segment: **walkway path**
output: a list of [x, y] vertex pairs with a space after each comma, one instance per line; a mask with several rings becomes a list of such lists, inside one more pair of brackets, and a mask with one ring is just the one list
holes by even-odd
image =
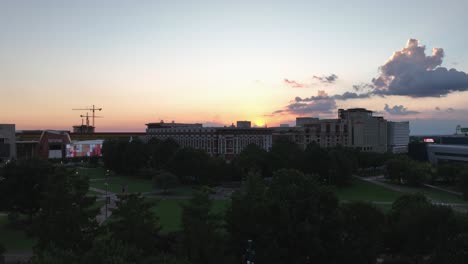
[[89, 189], [97, 193], [103, 194], [104, 195], [100, 197], [103, 198], [106, 203], [106, 193], [110, 200], [110, 204], [101, 206], [99, 214], [96, 217], [97, 222], [101, 225], [108, 218], [112, 215], [112, 209], [116, 208], [116, 203], [119, 199], [116, 193], [111, 192], [103, 190], [96, 188], [90, 187]]
[[452, 194], [459, 196], [463, 196], [463, 193], [450, 190], [449, 190], [445, 188], [440, 187], [428, 184], [424, 184], [424, 186], [442, 191]]
[[[27, 251], [23, 251], [13, 252], [4, 253], [4, 257], [5, 263], [22, 263], [28, 261], [33, 255], [32, 249]], [[1, 260], [1, 256], [0, 258]]]

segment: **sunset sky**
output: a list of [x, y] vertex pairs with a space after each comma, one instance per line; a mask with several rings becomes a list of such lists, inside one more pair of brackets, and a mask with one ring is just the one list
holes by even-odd
[[0, 123], [16, 123], [18, 129], [71, 129], [72, 125], [82, 124], [80, 115], [87, 112], [71, 110], [95, 105], [103, 108], [96, 125], [98, 131], [144, 131], [145, 123], [158, 121], [199, 122], [209, 125], [229, 125], [237, 120], [251, 120], [257, 125], [275, 126], [281, 123], [294, 124], [295, 116], [311, 116], [323, 118], [335, 118], [338, 108], [363, 107], [374, 111], [390, 120], [411, 120], [411, 134], [442, 134], [453, 133], [457, 124], [468, 127], [468, 1], [375, 1], [293, 1], [220, 1], [124, 1], [114, 0], [46, 1], [0, 0]]

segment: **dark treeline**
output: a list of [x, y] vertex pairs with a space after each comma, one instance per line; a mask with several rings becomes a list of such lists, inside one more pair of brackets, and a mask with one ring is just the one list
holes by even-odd
[[[162, 234], [160, 223], [153, 210], [156, 201], [147, 199], [138, 194], [122, 195], [110, 219], [102, 225], [98, 225], [95, 219], [99, 209], [93, 206], [95, 198], [86, 196], [89, 180], [69, 169], [44, 163], [39, 164], [42, 169], [35, 173], [27, 169], [37, 165], [13, 162], [0, 170], [3, 181], [0, 187], [0, 210], [30, 216], [16, 220], [37, 242], [34, 248], [35, 257], [28, 262], [34, 264], [57, 263], [191, 263], [195, 264], [218, 263], [245, 263], [249, 259], [259, 263], [279, 264], [284, 263], [302, 264], [311, 263], [375, 263], [379, 257], [386, 263], [465, 263], [468, 256], [468, 216], [454, 212], [450, 207], [434, 205], [422, 195], [404, 195], [397, 200], [386, 215], [372, 204], [362, 202], [340, 203], [329, 187], [322, 184], [319, 176], [309, 175], [294, 169], [281, 169], [274, 172], [272, 178], [266, 182], [259, 174], [251, 174], [247, 177], [245, 186], [233, 194], [229, 208], [222, 214], [213, 213], [211, 200], [207, 192], [197, 192], [182, 208], [182, 231]], [[36, 184], [25, 187], [24, 193], [37, 187], [37, 204], [26, 204], [20, 196], [5, 196], [7, 189], [21, 191], [23, 182], [36, 179]]]
[[204, 151], [191, 148], [181, 148], [173, 139], [161, 140], [153, 139], [147, 144], [137, 140], [131, 142], [114, 140], [105, 141], [103, 148], [103, 158], [105, 166], [117, 172], [137, 176], [151, 178], [163, 171], [167, 171], [177, 176], [179, 181], [186, 184], [202, 184], [207, 185], [219, 183], [223, 181], [235, 181], [243, 179], [251, 172], [258, 173], [264, 178], [271, 177], [276, 170], [283, 169], [295, 169], [305, 173], [317, 175], [322, 183], [344, 186], [350, 184], [352, 174], [361, 168], [374, 168], [382, 167], [391, 154], [367, 153], [350, 148], [338, 147], [325, 149], [315, 144], [311, 144], [304, 150], [294, 143], [287, 140], [279, 140], [274, 143], [272, 149], [268, 152], [253, 144], [248, 146], [229, 163], [219, 157], [212, 157]]

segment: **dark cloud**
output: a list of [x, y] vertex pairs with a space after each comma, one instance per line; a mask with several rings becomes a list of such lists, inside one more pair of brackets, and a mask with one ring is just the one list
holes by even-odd
[[437, 111], [440, 111], [441, 110], [440, 107], [436, 106], [438, 107], [435, 107], [436, 112]]
[[307, 87], [304, 83], [296, 82], [298, 81], [290, 80], [285, 78], [283, 82], [289, 86], [293, 88], [302, 88]]
[[335, 82], [338, 78], [339, 77], [335, 74], [332, 74], [328, 76], [320, 76], [322, 77], [317, 76], [313, 76], [313, 78], [319, 80], [320, 82], [325, 83], [331, 84]]
[[425, 51], [425, 46], [420, 46], [418, 40], [414, 39], [410, 39], [404, 49], [395, 52], [392, 56], [384, 65], [379, 68], [381, 75], [371, 81], [375, 88], [373, 93], [383, 95], [397, 95], [413, 97], [441, 97], [455, 91], [464, 91], [468, 90], [468, 75], [464, 72], [453, 69], [448, 70], [446, 67], [440, 67], [444, 56], [444, 51], [441, 47], [432, 49], [432, 55], [426, 56]]
[[411, 111], [402, 105], [396, 105], [390, 108], [388, 104], [385, 104], [384, 110], [388, 113], [392, 115], [407, 115], [416, 114], [420, 113], [416, 111]]
[[271, 114], [294, 114], [301, 115], [308, 114], [331, 113], [337, 106], [334, 98], [329, 97], [324, 91], [318, 91], [317, 96], [313, 96], [306, 98], [297, 97], [292, 101], [283, 109], [275, 111]]

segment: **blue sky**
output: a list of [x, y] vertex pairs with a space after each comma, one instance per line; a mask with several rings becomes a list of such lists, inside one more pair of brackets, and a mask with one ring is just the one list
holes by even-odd
[[[249, 119], [260, 125], [273, 125], [293, 121], [298, 112], [276, 115], [271, 114], [289, 106], [295, 97], [308, 98], [323, 90], [329, 96], [353, 91], [352, 85], [370, 82], [380, 74], [379, 67], [385, 64], [393, 53], [403, 49], [409, 39], [413, 38], [426, 47], [426, 55], [430, 57], [432, 48], [443, 48], [445, 56], [439, 67], [454, 68], [461, 72], [468, 72], [468, 36], [466, 32], [468, 3], [463, 1], [197, 1], [5, 1], [0, 1], [0, 86], [2, 90], [1, 122], [17, 123], [19, 128], [54, 128], [69, 129], [72, 125], [81, 123], [80, 115], [70, 109], [95, 104], [104, 107], [98, 130], [143, 130], [145, 123], [162, 119], [189, 122], [204, 122], [227, 124], [242, 119]], [[337, 107], [365, 107], [379, 112], [392, 120], [417, 120], [412, 127], [412, 133], [450, 133], [456, 128], [452, 124], [468, 125], [466, 101], [468, 93], [459, 86], [456, 91], [443, 94], [441, 98], [397, 96], [392, 95], [334, 102]], [[384, 110], [385, 103], [392, 107], [401, 105], [417, 114], [392, 115]], [[302, 111], [300, 115], [331, 117], [336, 116], [336, 109], [318, 110]], [[339, 76], [334, 83], [319, 83], [313, 76], [328, 76], [332, 74]], [[304, 88], [296, 88], [285, 85], [284, 78], [305, 84]]]

